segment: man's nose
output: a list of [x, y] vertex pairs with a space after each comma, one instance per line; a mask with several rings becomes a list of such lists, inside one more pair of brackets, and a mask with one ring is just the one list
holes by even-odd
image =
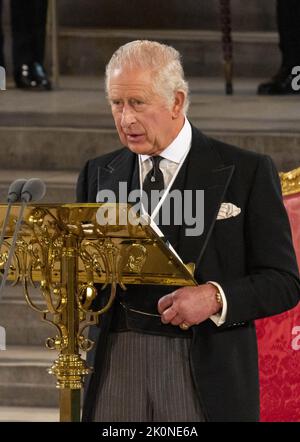
[[133, 110], [130, 106], [124, 105], [122, 113], [121, 124], [124, 128], [128, 127], [132, 124], [136, 122], [136, 120], [135, 115]]

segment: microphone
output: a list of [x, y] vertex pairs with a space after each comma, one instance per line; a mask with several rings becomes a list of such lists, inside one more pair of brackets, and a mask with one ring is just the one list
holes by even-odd
[[20, 196], [21, 201], [26, 203], [39, 201], [40, 200], [44, 197], [46, 192], [46, 188], [45, 183], [38, 178], [33, 178], [29, 180], [28, 180], [24, 186], [22, 187], [21, 194], [21, 198]]
[[21, 227], [21, 223], [23, 218], [23, 214], [26, 207], [29, 202], [34, 202], [38, 201], [43, 198], [46, 192], [46, 187], [44, 182], [37, 178], [32, 178], [25, 182], [21, 189], [20, 199], [22, 203], [20, 211], [18, 217], [8, 256], [3, 275], [0, 288], [0, 298], [7, 279], [9, 270], [16, 245], [17, 238]]
[[8, 192], [7, 200], [9, 204], [20, 201], [20, 198], [23, 187], [27, 181], [26, 179], [21, 179], [23, 178], [15, 180], [12, 184], [11, 182]]
[[4, 237], [8, 222], [12, 204], [16, 202], [20, 201], [21, 194], [23, 187], [27, 181], [26, 179], [18, 179], [11, 183], [8, 192], [7, 199], [8, 205], [5, 217], [2, 228], [0, 239], [0, 250], [1, 250], [4, 239]]

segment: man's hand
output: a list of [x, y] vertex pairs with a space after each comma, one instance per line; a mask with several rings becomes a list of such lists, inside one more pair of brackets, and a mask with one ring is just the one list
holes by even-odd
[[183, 323], [189, 324], [189, 326], [201, 323], [213, 315], [219, 312], [220, 306], [216, 299], [217, 287], [211, 284], [205, 284], [194, 287], [183, 287], [161, 298], [158, 303], [158, 310], [161, 315], [161, 321], [165, 324], [169, 323], [177, 326]]

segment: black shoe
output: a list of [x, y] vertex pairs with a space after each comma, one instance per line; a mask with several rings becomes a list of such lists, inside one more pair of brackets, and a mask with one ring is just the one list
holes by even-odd
[[15, 70], [14, 74], [14, 78], [15, 82], [17, 88], [26, 89], [32, 89], [36, 87], [36, 85], [32, 80], [29, 65], [25, 64], [23, 64], [20, 68]]
[[263, 83], [258, 86], [257, 95], [283, 95], [296, 94], [300, 94], [300, 90], [296, 90], [292, 88], [292, 83], [295, 77], [292, 73], [292, 67], [290, 68], [285, 67], [281, 67], [279, 71], [269, 82]]
[[17, 88], [35, 90], [52, 90], [51, 84], [42, 65], [36, 62], [31, 65], [23, 64], [20, 69], [17, 69], [14, 74], [15, 82]]
[[40, 63], [36, 62], [32, 64], [31, 73], [32, 79], [35, 83], [36, 81], [37, 87], [38, 89], [51, 90], [52, 86], [50, 81], [47, 76], [46, 72], [44, 68]]

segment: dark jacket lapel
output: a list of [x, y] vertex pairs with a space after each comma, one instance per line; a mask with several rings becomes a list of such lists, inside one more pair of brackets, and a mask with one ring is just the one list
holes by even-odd
[[195, 207], [196, 201], [196, 190], [204, 190], [204, 229], [202, 234], [198, 236], [186, 236], [186, 229], [192, 227], [186, 225], [184, 217], [182, 226], [180, 227], [178, 252], [184, 263], [193, 262], [198, 266], [206, 247], [216, 220], [217, 215], [234, 170], [234, 165], [224, 165], [222, 159], [207, 137], [198, 130], [192, 126], [192, 145], [187, 158], [187, 169], [185, 183], [185, 189], [189, 189], [193, 191], [193, 207]]
[[138, 188], [139, 184], [139, 180], [137, 158], [137, 154], [132, 153], [129, 149], [125, 148], [105, 166], [99, 166], [98, 171], [98, 187], [97, 191], [108, 189], [113, 191], [117, 197], [117, 201], [122, 202], [128, 202], [119, 197], [119, 182], [126, 182], [128, 187], [128, 192], [133, 189]]
[[[174, 210], [171, 204], [171, 209], [169, 214], [170, 218], [170, 225], [162, 225], [162, 211], [166, 208], [167, 202], [166, 204], [166, 200], [158, 212], [157, 221], [158, 226], [163, 233], [165, 237], [165, 239], [169, 241], [174, 248], [177, 249], [178, 245], [180, 225], [175, 224], [175, 217]], [[181, 190], [185, 188], [185, 178], [187, 171], [187, 162], [185, 161], [177, 175], [172, 186], [171, 186], [169, 194], [167, 197], [167, 199], [173, 190]]]

